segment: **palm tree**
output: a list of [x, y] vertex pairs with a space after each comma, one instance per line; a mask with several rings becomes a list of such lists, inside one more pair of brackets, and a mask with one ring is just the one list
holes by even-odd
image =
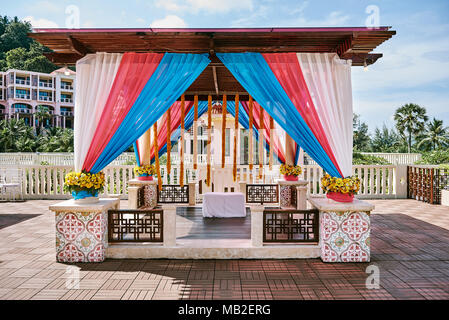
[[423, 131], [424, 131], [426, 121], [428, 120], [426, 113], [426, 109], [423, 107], [418, 106], [420, 105], [410, 103], [402, 106], [395, 111], [394, 118], [398, 132], [405, 136], [405, 133], [407, 133], [408, 153], [412, 152], [411, 151], [412, 137], [417, 135]]
[[38, 134], [40, 134], [42, 131], [44, 127], [44, 120], [50, 117], [49, 109], [47, 106], [43, 105], [38, 105], [37, 107], [37, 111], [35, 112], [35, 116], [38, 120], [39, 126], [39, 130]]
[[34, 143], [29, 142], [34, 140], [34, 136], [32, 128], [25, 124], [23, 119], [18, 120], [14, 119], [8, 120], [0, 120], [0, 151], [4, 152], [8, 152], [33, 151]]
[[448, 128], [443, 126], [443, 121], [434, 118], [431, 122], [427, 124], [427, 130], [423, 135], [421, 140], [417, 146], [418, 148], [424, 145], [430, 145], [431, 150], [439, 149], [440, 148], [449, 146], [449, 141]]

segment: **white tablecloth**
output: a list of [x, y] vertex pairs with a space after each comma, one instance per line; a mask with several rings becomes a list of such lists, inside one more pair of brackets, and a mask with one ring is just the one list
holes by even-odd
[[246, 217], [245, 198], [243, 193], [226, 193], [212, 192], [210, 193], [205, 193], [203, 197], [203, 204], [202, 209], [203, 217]]

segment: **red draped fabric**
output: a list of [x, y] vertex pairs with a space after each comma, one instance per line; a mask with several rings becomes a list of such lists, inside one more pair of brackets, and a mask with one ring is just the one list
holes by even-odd
[[298, 111], [325, 151], [337, 169], [342, 174], [329, 143], [309, 91], [301, 69], [298, 60], [296, 53], [273, 53], [271, 54], [262, 54], [272, 71], [292, 102], [296, 107]]
[[[274, 154], [276, 154], [282, 163], [285, 163], [285, 156], [284, 151], [280, 142], [278, 134], [274, 136], [273, 143], [274, 141], [273, 150]], [[264, 112], [264, 129], [265, 127], [264, 134], [264, 138], [265, 142], [269, 145], [271, 131], [270, 128], [270, 115], [266, 112]], [[257, 102], [253, 102], [253, 124], [257, 131], [259, 130], [260, 116], [260, 106]], [[249, 114], [249, 109], [248, 102], [244, 101], [240, 101], [247, 114]]]
[[158, 66], [164, 54], [156, 53], [125, 53], [123, 56], [108, 98], [106, 103], [97, 128], [86, 157], [83, 167], [84, 170], [90, 171], [98, 158], [128, 113], [146, 84]]

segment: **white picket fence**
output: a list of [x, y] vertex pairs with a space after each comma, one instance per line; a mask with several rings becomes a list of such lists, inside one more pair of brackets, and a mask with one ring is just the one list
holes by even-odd
[[[412, 165], [418, 161], [422, 159], [422, 155], [418, 153], [375, 153], [361, 152], [362, 155], [374, 156], [382, 158], [386, 160], [392, 165]], [[312, 165], [316, 165], [317, 163], [307, 155], [305, 155], [306, 160], [305, 160], [307, 164]]]
[[[22, 194], [25, 199], [67, 199], [72, 196], [63, 192], [64, 178], [67, 173], [73, 170], [73, 166], [56, 166], [23, 165], [19, 166], [0, 166], [0, 177], [3, 170], [10, 170], [15, 168], [21, 172], [22, 180]], [[400, 179], [405, 179], [396, 174], [398, 167], [391, 165], [358, 165], [353, 167], [353, 174], [361, 178], [361, 189], [358, 195], [359, 198], [396, 198]], [[273, 166], [273, 170], [269, 170], [268, 166], [264, 166], [262, 176], [259, 180], [259, 169], [256, 165], [251, 171], [248, 166], [238, 166], [236, 182], [232, 178], [232, 165], [228, 165], [223, 169], [219, 166], [213, 167], [211, 177], [215, 187], [215, 191], [221, 191], [225, 188], [238, 191], [239, 182], [274, 184], [281, 178], [278, 166]], [[133, 165], [110, 165], [103, 170], [106, 177], [105, 195], [120, 195], [123, 200], [127, 198], [128, 181], [134, 178]], [[323, 175], [323, 170], [317, 165], [304, 165], [302, 178], [309, 181], [309, 195], [323, 194], [320, 185], [320, 180]], [[195, 181], [199, 182], [197, 185], [204, 182], [206, 175], [206, 166], [199, 166], [199, 170], [195, 170], [191, 167], [187, 167], [184, 173], [184, 183]], [[164, 184], [180, 184], [180, 171], [178, 166], [172, 166], [170, 176], [167, 175], [166, 166], [161, 166], [161, 175]], [[202, 193], [210, 191], [203, 183]]]

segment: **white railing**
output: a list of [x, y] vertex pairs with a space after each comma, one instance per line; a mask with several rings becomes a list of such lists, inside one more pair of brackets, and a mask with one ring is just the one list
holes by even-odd
[[[366, 155], [379, 157], [385, 159], [392, 165], [409, 165], [413, 164], [418, 161], [422, 159], [422, 155], [418, 153], [375, 153], [361, 152], [361, 154]], [[307, 163], [310, 165], [315, 165], [317, 164], [314, 160], [309, 157], [311, 156], [306, 156], [307, 158]]]
[[418, 161], [421, 160], [422, 156], [420, 153], [363, 153], [363, 152], [360, 154], [376, 156], [383, 158], [393, 165], [404, 165], [413, 164]]
[[[0, 153], [0, 166], [9, 165], [39, 165], [44, 162], [49, 165], [62, 166], [73, 166], [74, 160], [73, 153]], [[123, 165], [132, 161], [134, 161], [135, 157], [134, 153], [123, 153], [112, 162], [113, 165]]]
[[[63, 192], [63, 186], [65, 174], [73, 170], [73, 165], [22, 165], [18, 166], [8, 165], [0, 165], [0, 171], [4, 168], [19, 168], [23, 173], [23, 195], [25, 199], [67, 199], [71, 196]], [[357, 197], [373, 199], [378, 198], [391, 198], [404, 197], [403, 193], [399, 196], [398, 191], [404, 181], [397, 173], [398, 167], [390, 165], [358, 165], [353, 167], [353, 173], [361, 179], [361, 189]], [[263, 174], [260, 180], [258, 166], [254, 166], [252, 171], [248, 166], [238, 166], [237, 177], [234, 182], [232, 172], [232, 165], [228, 165], [223, 168], [219, 166], [213, 166], [211, 172], [211, 180], [214, 185], [214, 191], [239, 190], [239, 182], [272, 184], [277, 182], [281, 177], [278, 166], [273, 166], [273, 170], [269, 170], [268, 166], [263, 166]], [[128, 181], [134, 178], [133, 165], [110, 165], [104, 169], [107, 184], [104, 194], [118, 194], [123, 198], [127, 198]], [[304, 165], [302, 178], [309, 181], [308, 195], [319, 195], [324, 193], [320, 187], [320, 180], [323, 175], [323, 171], [319, 166], [311, 165]], [[211, 191], [211, 187], [206, 187], [205, 182], [207, 171], [205, 166], [199, 166], [198, 170], [193, 170], [192, 166], [186, 166], [184, 173], [184, 183], [197, 182], [196, 189], [201, 184], [201, 193]], [[169, 176], [165, 164], [161, 169], [161, 176], [164, 184], [180, 184], [180, 171], [179, 166], [173, 164]], [[32, 156], [27, 155], [29, 162], [35, 161]]]

